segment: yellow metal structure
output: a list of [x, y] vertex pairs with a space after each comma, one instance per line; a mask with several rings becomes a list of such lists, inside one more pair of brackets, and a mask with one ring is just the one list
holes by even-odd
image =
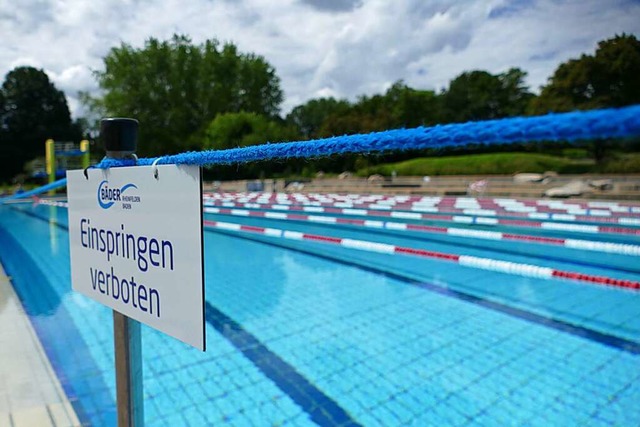
[[[48, 182], [53, 183], [56, 179], [56, 167], [55, 148], [55, 144], [53, 139], [48, 139], [46, 142], [45, 152], [46, 154], [46, 170], [48, 177]], [[51, 196], [55, 194], [55, 190], [52, 190], [47, 193]]]
[[[48, 179], [48, 183], [52, 183], [56, 181], [56, 172], [58, 166], [56, 156], [56, 145], [54, 139], [47, 139], [45, 144], [46, 172]], [[83, 169], [88, 168], [90, 164], [90, 144], [88, 140], [82, 140], [80, 143], [80, 164]], [[69, 143], [59, 143], [58, 150], [69, 150]], [[65, 169], [70, 165], [68, 164], [66, 158], [60, 164], [61, 168]], [[56, 193], [53, 190], [48, 192], [48, 195], [52, 196]], [[72, 154], [76, 158], [79, 154]], [[59, 154], [64, 155], [64, 151]], [[77, 163], [74, 163], [75, 167], [77, 167]]]
[[89, 167], [90, 163], [90, 159], [89, 142], [88, 140], [82, 140], [80, 143], [80, 149], [82, 152], [82, 168], [85, 169]]

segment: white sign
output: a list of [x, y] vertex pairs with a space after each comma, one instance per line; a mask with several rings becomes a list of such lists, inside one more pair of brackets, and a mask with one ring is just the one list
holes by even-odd
[[82, 170], [68, 171], [69, 231], [72, 283], [73, 289], [127, 316], [168, 334], [203, 351], [205, 350], [204, 313], [204, 287], [202, 249], [202, 198], [200, 168], [195, 166], [159, 165], [157, 180], [151, 167], [124, 167], [108, 169], [87, 169], [88, 179]]

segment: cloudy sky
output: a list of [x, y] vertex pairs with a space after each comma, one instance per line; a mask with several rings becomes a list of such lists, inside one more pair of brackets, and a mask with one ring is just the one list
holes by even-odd
[[148, 37], [168, 38], [174, 33], [187, 34], [197, 43], [212, 38], [234, 42], [242, 51], [260, 54], [275, 66], [285, 93], [283, 113], [313, 97], [331, 96], [355, 99], [358, 95], [380, 93], [400, 78], [415, 88], [441, 90], [454, 77], [466, 70], [483, 69], [496, 74], [514, 66], [527, 70], [529, 86], [537, 92], [560, 62], [584, 53], [593, 53], [598, 41], [623, 32], [640, 35], [640, 0], [102, 0], [0, 0], [0, 73], [2, 77], [15, 66], [29, 65], [44, 69], [59, 89], [66, 93], [73, 115], [83, 115], [83, 109], [77, 99], [78, 91], [96, 92], [98, 88], [90, 71], [102, 67], [102, 59], [109, 49], [124, 42], [140, 47]]

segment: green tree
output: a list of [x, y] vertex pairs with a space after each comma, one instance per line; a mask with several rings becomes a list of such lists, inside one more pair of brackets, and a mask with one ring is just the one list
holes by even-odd
[[348, 109], [344, 108], [326, 116], [322, 124], [318, 129], [317, 135], [324, 137], [345, 134], [351, 134], [385, 130], [404, 127], [408, 128], [424, 125], [432, 125], [438, 123], [441, 119], [440, 103], [437, 96], [433, 91], [419, 90], [409, 87], [402, 81], [397, 81], [383, 94], [378, 94], [371, 96], [362, 96]]
[[255, 113], [247, 112], [241, 112], [237, 113], [226, 113], [218, 115], [209, 125], [205, 132], [205, 137], [203, 143], [203, 148], [220, 150], [262, 144], [268, 142], [282, 142], [297, 139], [298, 135], [295, 129], [280, 122]]
[[0, 180], [6, 180], [19, 173], [26, 162], [44, 154], [45, 139], [51, 138], [55, 140], [79, 140], [81, 136], [77, 126], [72, 125], [70, 113], [64, 94], [54, 86], [44, 71], [31, 67], [16, 67], [6, 75], [0, 94]]
[[[279, 118], [273, 119], [255, 113], [245, 112], [237, 113], [224, 113], [217, 116], [209, 125], [204, 133], [203, 148], [219, 150], [257, 145], [269, 142], [284, 142], [299, 139], [299, 134], [294, 126], [287, 124]], [[211, 179], [226, 179], [253, 178], [262, 177], [280, 172], [288, 166], [296, 166], [299, 161], [293, 160], [286, 162], [269, 162], [255, 163], [239, 166], [218, 166], [206, 175]]]
[[513, 68], [508, 71], [497, 75], [493, 75], [485, 71], [478, 71], [465, 72], [451, 81], [449, 87], [442, 95], [442, 102], [446, 122], [461, 122], [494, 119], [524, 114], [533, 95], [528, 91], [528, 87], [524, 84], [525, 72], [517, 68]]
[[[439, 98], [433, 91], [419, 90], [409, 87], [402, 81], [397, 81], [383, 94], [359, 97], [354, 104], [332, 100], [313, 100], [302, 106], [296, 108], [291, 112], [295, 123], [313, 123], [306, 129], [314, 129], [310, 137], [328, 137], [340, 135], [372, 132], [398, 128], [406, 128], [439, 123], [441, 119], [441, 110]], [[411, 154], [398, 153], [392, 155], [363, 157], [354, 155], [346, 155], [335, 158], [316, 160], [310, 164], [318, 170], [337, 172], [355, 169], [367, 162], [373, 164], [379, 161], [400, 161]]]
[[297, 106], [286, 116], [286, 121], [296, 127], [299, 131], [302, 137], [306, 139], [314, 138], [318, 136], [318, 132], [326, 119], [332, 115], [340, 115], [348, 112], [351, 106], [347, 100], [337, 100], [334, 98], [320, 98], [313, 99], [302, 105]]
[[398, 81], [388, 89], [384, 96], [384, 101], [390, 113], [391, 119], [391, 124], [393, 128], [403, 127], [410, 128], [420, 126], [425, 126], [434, 125], [440, 122], [442, 118], [440, 102], [434, 91], [413, 89], [402, 82]]
[[548, 84], [542, 87], [540, 96], [533, 100], [528, 111], [533, 114], [542, 114], [552, 111], [556, 112], [569, 111], [577, 109], [585, 110], [599, 108], [616, 107], [640, 103], [640, 41], [633, 35], [622, 34], [611, 39], [600, 41], [594, 55], [583, 55], [577, 59], [572, 59], [560, 65], [549, 79]]
[[[640, 41], [633, 35], [623, 34], [600, 42], [594, 55], [583, 55], [577, 59], [573, 59], [561, 64], [550, 78], [548, 84], [542, 87], [540, 96], [532, 101], [529, 107], [530, 114], [544, 114], [550, 112], [559, 112], [575, 110], [585, 110], [612, 107], [618, 107], [640, 103]], [[609, 140], [598, 140], [589, 142], [589, 148], [596, 162], [602, 163], [613, 146], [620, 146], [620, 142]]]
[[188, 37], [175, 35], [171, 40], [163, 41], [150, 38], [140, 50], [126, 44], [112, 49], [104, 59], [104, 70], [96, 73], [99, 84], [104, 93], [102, 98], [88, 101], [107, 115], [134, 117], [140, 121], [139, 146], [138, 152], [142, 155], [156, 155], [201, 148], [201, 139], [207, 126], [218, 114], [244, 111], [273, 117], [277, 115], [283, 96], [274, 68], [261, 57], [253, 54], [239, 53], [235, 45], [228, 43], [221, 46], [217, 40], [208, 40], [201, 44], [194, 44]]

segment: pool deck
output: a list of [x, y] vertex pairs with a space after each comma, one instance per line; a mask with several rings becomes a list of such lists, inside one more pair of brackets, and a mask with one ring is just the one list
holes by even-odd
[[59, 382], [32, 326], [4, 270], [0, 264], [0, 427], [29, 427], [33, 426], [46, 427], [64, 427], [81, 425]]

